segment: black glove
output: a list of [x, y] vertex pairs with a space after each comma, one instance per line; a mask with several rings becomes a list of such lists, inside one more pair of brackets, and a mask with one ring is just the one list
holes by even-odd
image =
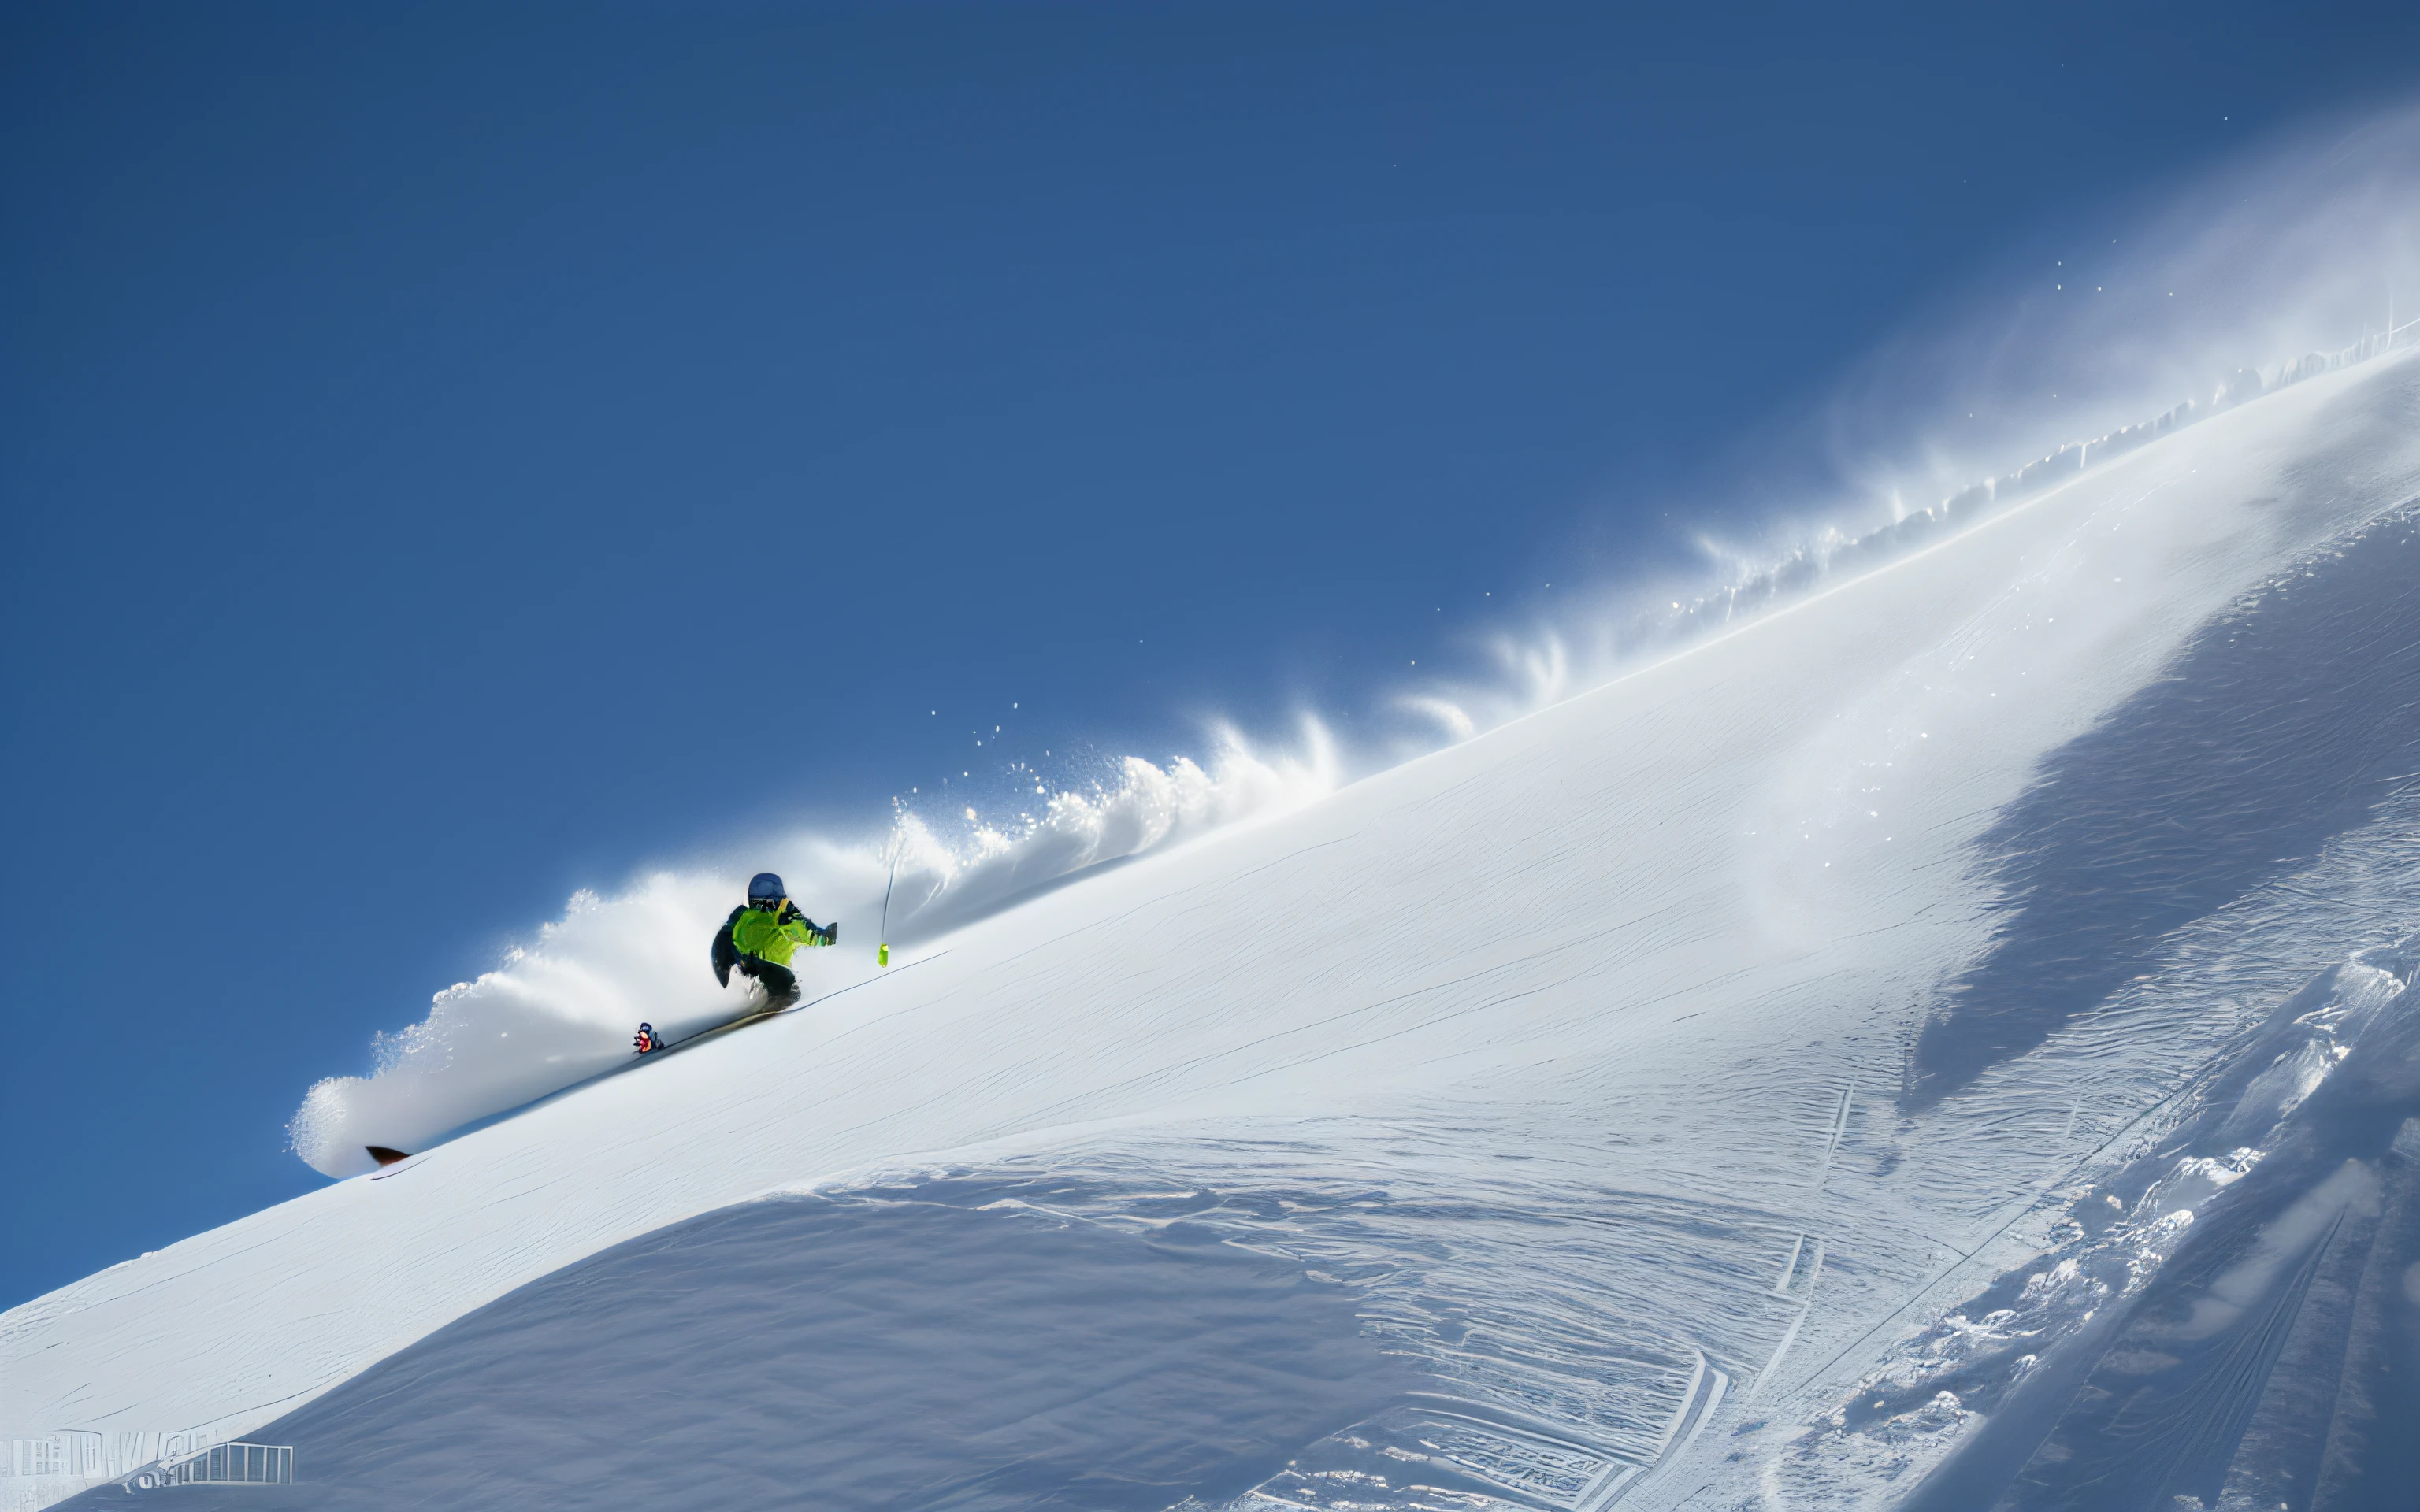
[[837, 945], [837, 920], [824, 926], [821, 932], [824, 943], [828, 947]]
[[783, 924], [795, 921], [806, 921], [810, 928], [814, 927], [811, 920], [807, 920], [794, 901], [784, 899], [775, 921]]

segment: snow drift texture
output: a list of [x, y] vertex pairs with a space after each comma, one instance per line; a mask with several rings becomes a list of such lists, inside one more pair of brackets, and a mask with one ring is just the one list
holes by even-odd
[[[315, 1506], [1366, 1507], [2399, 1507], [2420, 1379], [2420, 354], [2407, 340], [2236, 379], [2187, 418], [1897, 526], [1889, 549], [1776, 586], [1674, 654], [1435, 753], [1038, 892], [1002, 892], [809, 1010], [540, 1102], [422, 1153], [112, 1270], [0, 1317], [0, 1431], [103, 1462], [237, 1435], [292, 1444]], [[568, 920], [546, 967], [508, 967], [494, 1004], [557, 971], [615, 984], [692, 965], [724, 892], [676, 880]], [[503, 1078], [426, 1121], [561, 1080]], [[263, 1492], [190, 1489], [193, 1507], [266, 1505]], [[346, 1091], [344, 1118], [409, 1107]], [[29, 1502], [88, 1484], [19, 1476]]]

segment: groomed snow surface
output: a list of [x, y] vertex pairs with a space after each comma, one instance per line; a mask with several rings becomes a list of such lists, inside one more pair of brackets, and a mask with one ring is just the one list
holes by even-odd
[[[25, 1441], [72, 1428], [143, 1454], [165, 1432], [295, 1445], [298, 1487], [84, 1492], [79, 1506], [161, 1496], [180, 1506], [857, 1508], [2405, 1507], [2420, 1466], [2420, 950], [2400, 942], [2420, 921], [2420, 365], [2397, 356], [2312, 379], [2137, 449], [1927, 548], [1465, 744], [932, 933], [885, 974], [853, 920], [809, 1009], [555, 1096], [415, 1155], [95, 1276], [0, 1317], [0, 1432]], [[85, 1482], [13, 1480], [22, 1505]]]

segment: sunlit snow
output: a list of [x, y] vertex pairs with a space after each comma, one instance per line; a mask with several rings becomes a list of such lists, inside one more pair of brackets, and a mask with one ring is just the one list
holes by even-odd
[[[1432, 688], [1410, 710], [1453, 744], [1356, 779], [1315, 726], [1284, 756], [1236, 741], [1204, 768], [1143, 764], [1012, 825], [950, 841], [910, 826], [891, 969], [873, 966], [870, 918], [892, 855], [835, 845], [769, 857], [835, 902], [848, 933], [811, 972], [809, 1007], [655, 1062], [630, 1064], [628, 1029], [723, 1014], [703, 952], [736, 879], [672, 872], [574, 909], [501, 970], [443, 996], [372, 1076], [323, 1083], [296, 1119], [299, 1150], [343, 1180], [0, 1315], [0, 1430], [17, 1443], [16, 1504], [131, 1499], [103, 1472], [230, 1437], [292, 1446], [312, 1505], [1521, 1508], [2391, 1505], [2420, 1455], [2393, 1429], [2420, 1411], [2420, 326], [2211, 393], [2119, 444], [2085, 444], [1829, 550], [1671, 604], [1687, 632], [1598, 681], [1559, 643], [1532, 646], [1519, 716]], [[285, 1493], [182, 1488], [178, 1505], [245, 1507]], [[373, 1171], [367, 1143], [413, 1151]]]

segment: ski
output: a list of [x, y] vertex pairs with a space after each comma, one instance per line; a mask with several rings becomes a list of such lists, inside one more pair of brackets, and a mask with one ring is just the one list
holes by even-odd
[[[686, 1048], [758, 1021], [799, 1011], [844, 995], [882, 978], [875, 976], [780, 1009], [761, 1009], [722, 1024], [713, 1025], [675, 1040], [663, 1039], [651, 1023], [643, 1023], [633, 1039], [634, 1054], [626, 1060], [524, 1103], [448, 1130], [411, 1151], [385, 1146], [364, 1146], [380, 1169], [368, 1177], [376, 1180], [390, 1173], [387, 1168], [467, 1134], [569, 1095], [596, 1082], [627, 1072], [667, 1052]], [[903, 964], [903, 970], [946, 957], [951, 951], [943, 949]], [[642, 1036], [647, 1047], [641, 1048]]]
[[792, 1003], [780, 1008], [761, 1009], [718, 1025], [713, 1025], [677, 1039], [667, 1039], [649, 1023], [642, 1023], [633, 1037], [634, 1054], [642, 1057], [664, 1054], [759, 1021], [792, 1011], [807, 1004]]

